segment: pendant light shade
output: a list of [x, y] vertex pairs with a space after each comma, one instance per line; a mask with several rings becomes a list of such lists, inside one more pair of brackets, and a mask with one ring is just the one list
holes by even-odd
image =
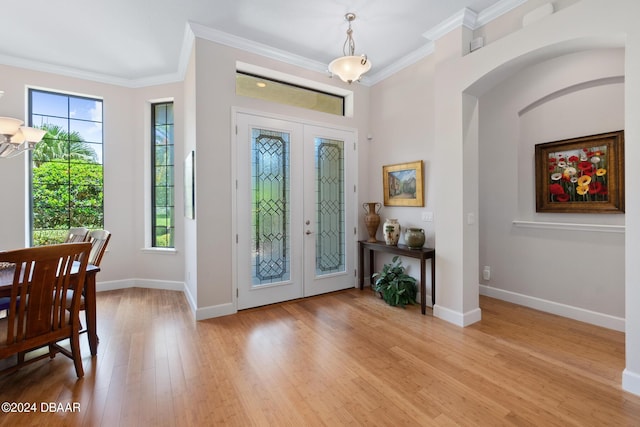
[[[33, 149], [42, 139], [47, 131], [35, 128], [22, 126], [23, 121], [19, 119], [8, 117], [0, 117], [0, 157], [13, 157], [18, 155], [25, 151]], [[0, 91], [0, 98], [4, 92]]]
[[337, 75], [341, 80], [350, 84], [354, 81], [358, 81], [364, 73], [368, 72], [371, 68], [371, 63], [365, 54], [358, 56], [354, 55], [355, 49], [355, 43], [353, 39], [353, 31], [351, 27], [351, 23], [357, 16], [353, 13], [346, 13], [345, 18], [349, 24], [347, 32], [347, 37], [343, 46], [343, 52], [344, 56], [335, 59], [329, 64], [328, 69], [332, 75]]

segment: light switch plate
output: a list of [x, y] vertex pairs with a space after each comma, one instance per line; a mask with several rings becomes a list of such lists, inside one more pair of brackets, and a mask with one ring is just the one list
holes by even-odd
[[434, 218], [433, 212], [429, 211], [423, 211], [422, 214], [422, 221], [427, 222], [433, 222]]

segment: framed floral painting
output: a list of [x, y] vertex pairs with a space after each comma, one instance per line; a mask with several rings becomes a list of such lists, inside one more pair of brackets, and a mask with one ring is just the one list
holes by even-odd
[[423, 193], [423, 183], [422, 160], [413, 162], [383, 166], [383, 176], [384, 206], [424, 206]]
[[577, 213], [624, 213], [624, 130], [540, 144], [535, 145], [536, 197], [536, 212]]

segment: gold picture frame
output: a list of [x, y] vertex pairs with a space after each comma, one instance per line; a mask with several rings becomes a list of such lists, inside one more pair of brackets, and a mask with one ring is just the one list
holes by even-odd
[[536, 195], [536, 212], [575, 213], [624, 213], [624, 130], [575, 138], [535, 145]]
[[423, 163], [421, 159], [419, 161], [383, 166], [383, 180], [384, 202], [384, 206], [424, 206], [423, 187]]

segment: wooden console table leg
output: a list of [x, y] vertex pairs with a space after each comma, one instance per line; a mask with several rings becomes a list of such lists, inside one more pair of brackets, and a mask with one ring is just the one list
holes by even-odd
[[434, 253], [432, 258], [431, 259], [431, 270], [432, 290], [432, 307], [435, 307], [436, 299], [436, 275], [435, 270], [436, 266], [435, 259], [435, 253]]
[[364, 248], [362, 244], [363, 243], [359, 243], [359, 273], [358, 271], [359, 279], [359, 286], [360, 290], [362, 290], [364, 285]]
[[420, 295], [421, 293], [421, 310], [423, 315], [427, 314], [426, 313], [426, 288], [425, 275], [426, 277], [425, 268], [425, 259], [421, 257], [420, 261], [421, 271]]
[[373, 278], [375, 262], [374, 257], [374, 250], [369, 250], [369, 279], [370, 287], [372, 287], [374, 280]]

